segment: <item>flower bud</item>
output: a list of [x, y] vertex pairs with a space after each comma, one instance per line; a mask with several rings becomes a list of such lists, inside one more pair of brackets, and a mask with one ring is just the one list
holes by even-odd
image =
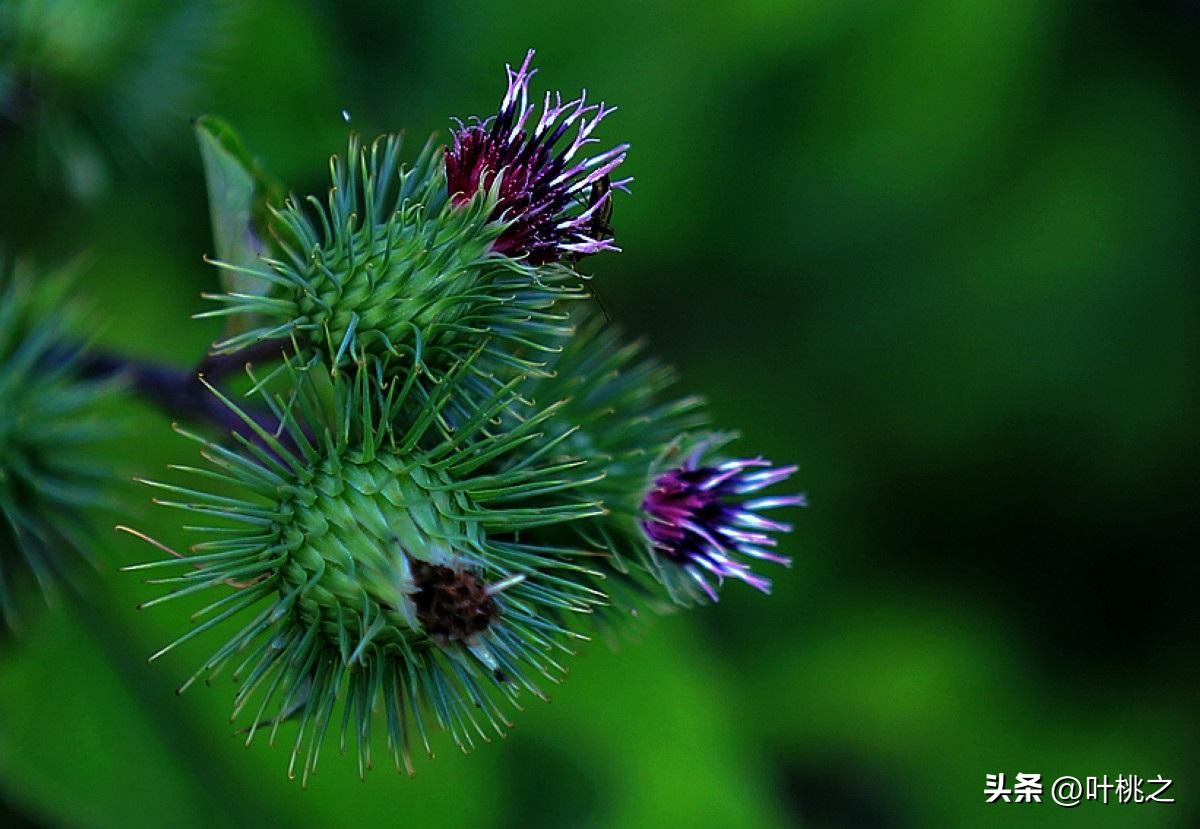
[[487, 726], [502, 736], [509, 723], [495, 697], [515, 702], [520, 688], [542, 696], [536, 676], [558, 682], [563, 670], [552, 654], [577, 637], [566, 617], [588, 612], [605, 597], [591, 586], [596, 575], [575, 560], [579, 550], [529, 545], [523, 531], [585, 519], [601, 512], [597, 504], [569, 495], [590, 481], [578, 460], [531, 463], [499, 472], [492, 463], [538, 437], [556, 407], [537, 413], [514, 429], [499, 432], [487, 424], [512, 402], [511, 389], [498, 392], [474, 421], [450, 432], [439, 426], [439, 414], [454, 396], [451, 386], [470, 370], [463, 365], [438, 393], [414, 408], [426, 414], [409, 428], [394, 427], [397, 412], [414, 410], [406, 396], [422, 394], [416, 384], [379, 387], [361, 370], [354, 381], [332, 378], [332, 399], [324, 399], [310, 372], [291, 374], [288, 394], [269, 401], [282, 426], [277, 438], [242, 413], [263, 444], [240, 438], [236, 450], [199, 438], [212, 470], [192, 470], [205, 488], [151, 483], [171, 497], [160, 502], [204, 517], [206, 538], [185, 554], [130, 569], [186, 568], [182, 574], [152, 580], [174, 588], [143, 606], [206, 591], [219, 595], [194, 616], [204, 620], [156, 654], [154, 658], [231, 618], [243, 618], [242, 627], [182, 686], [231, 664], [243, 684], [235, 700], [235, 717], [252, 699], [258, 702], [247, 742], [262, 725], [299, 721], [290, 769], [311, 773], [335, 705], [346, 705], [342, 722], [355, 725], [361, 769], [368, 765], [372, 707], [381, 702], [387, 712], [388, 744], [399, 768], [410, 769], [408, 721], [428, 748], [428, 715], [466, 751]]
[[787, 532], [791, 526], [759, 517], [758, 510], [804, 505], [802, 495], [746, 499], [740, 497], [788, 477], [796, 467], [772, 468], [760, 459], [702, 462], [734, 437], [697, 431], [707, 422], [702, 399], [672, 394], [676, 374], [669, 367], [641, 355], [643, 344], [624, 342], [619, 333], [593, 316], [553, 365], [553, 376], [530, 379], [523, 393], [533, 401], [567, 398], [559, 423], [572, 425], [563, 447], [582, 456], [596, 458], [606, 475], [587, 486], [586, 494], [605, 505], [605, 514], [570, 526], [585, 544], [605, 550], [606, 589], [616, 610], [626, 614], [642, 605], [663, 609], [657, 597], [664, 589], [674, 605], [718, 598], [708, 579], [738, 578], [766, 592], [771, 582], [754, 574], [739, 560], [739, 556], [791, 563], [768, 549], [776, 544], [768, 532]]
[[250, 328], [215, 344], [217, 352], [230, 353], [257, 341], [284, 338], [294, 341], [302, 362], [322, 361], [336, 370], [349, 369], [362, 354], [396, 368], [410, 365], [435, 382], [461, 361], [480, 351], [472, 366], [478, 379], [461, 382], [460, 391], [482, 393], [495, 386], [488, 378], [537, 372], [571, 330], [561, 302], [584, 296], [577, 274], [563, 266], [536, 268], [492, 250], [505, 225], [491, 220], [499, 197], [495, 188], [477, 193], [462, 205], [448, 198], [441, 149], [429, 143], [411, 167], [400, 164], [400, 136], [388, 136], [363, 149], [353, 135], [346, 158], [331, 160], [332, 185], [327, 202], [290, 200], [273, 215], [277, 242], [284, 255], [250, 268], [218, 261], [217, 266], [265, 282], [271, 291], [209, 295], [223, 307], [197, 316], [234, 316], [254, 323]]

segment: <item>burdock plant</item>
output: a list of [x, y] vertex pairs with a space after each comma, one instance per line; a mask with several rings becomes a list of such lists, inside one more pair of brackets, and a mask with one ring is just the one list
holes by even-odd
[[231, 332], [215, 344], [214, 366], [248, 362], [251, 391], [242, 399], [211, 377], [210, 391], [231, 430], [190, 430], [205, 461], [186, 483], [153, 482], [163, 504], [183, 510], [198, 541], [183, 553], [146, 537], [169, 556], [130, 568], [166, 589], [143, 606], [206, 595], [192, 627], [156, 655], [235, 624], [181, 687], [225, 671], [239, 683], [233, 710], [249, 741], [292, 723], [290, 772], [309, 777], [332, 728], [342, 749], [354, 744], [361, 774], [372, 762], [372, 732], [382, 730], [397, 769], [410, 771], [413, 740], [432, 755], [431, 730], [443, 728], [464, 751], [511, 726], [507, 709], [562, 678], [572, 647], [597, 624], [617, 625], [638, 607], [665, 608], [715, 600], [729, 578], [767, 591], [771, 582], [751, 570], [751, 561], [789, 562], [775, 550], [776, 534], [790, 529], [764, 512], [802, 504], [800, 495], [762, 493], [795, 470], [724, 454], [732, 436], [710, 432], [701, 399], [674, 393], [674, 373], [604, 323], [591, 308], [578, 267], [581, 258], [616, 248], [610, 220], [626, 145], [593, 152], [597, 130], [615, 108], [555, 94], [530, 102], [531, 52], [518, 69], [508, 68], [508, 86], [495, 117], [458, 122], [447, 148], [429, 144], [405, 164], [399, 138], [388, 135], [332, 160], [329, 194], [273, 204], [229, 129], [210, 119], [199, 123], [210, 175], [239, 208], [244, 234], [216, 207], [218, 260], [227, 288], [205, 314], [227, 317]]

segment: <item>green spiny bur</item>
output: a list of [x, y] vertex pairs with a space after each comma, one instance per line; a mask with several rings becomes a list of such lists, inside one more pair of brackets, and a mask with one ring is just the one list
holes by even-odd
[[[160, 502], [203, 517], [205, 537], [190, 554], [131, 568], [185, 568], [181, 574], [151, 580], [171, 590], [143, 606], [214, 590], [219, 595], [194, 616], [202, 621], [156, 656], [232, 618], [247, 619], [239, 631], [207, 659], [188, 683], [233, 664], [242, 682], [234, 712], [253, 709], [248, 740], [264, 725], [274, 732], [285, 719], [299, 722], [291, 766], [308, 778], [337, 700], [344, 698], [342, 733], [356, 736], [361, 767], [368, 765], [372, 708], [380, 703], [388, 713], [388, 744], [399, 768], [410, 768], [408, 720], [427, 746], [426, 719], [447, 730], [464, 751], [508, 723], [496, 699], [515, 701], [520, 688], [543, 696], [537, 677], [557, 682], [563, 669], [554, 652], [567, 652], [575, 633], [569, 618], [589, 613], [605, 596], [591, 586], [596, 574], [579, 561], [578, 548], [530, 545], [522, 534], [532, 529], [586, 519], [601, 510], [585, 497], [556, 497], [584, 489], [596, 477], [576, 458], [514, 464], [502, 472], [486, 471], [489, 464], [537, 438], [556, 408], [536, 413], [511, 430], [490, 433], [486, 425], [515, 403], [512, 388], [500, 389], [472, 422], [448, 430], [438, 416], [471, 366], [463, 363], [430, 398], [414, 383], [381, 387], [360, 370], [353, 380], [333, 376], [327, 396], [308, 370], [287, 369], [287, 392], [269, 399], [284, 428], [278, 437], [263, 431], [261, 447], [243, 437], [237, 450], [198, 437], [212, 468], [192, 471], [202, 485], [152, 484], [167, 495]], [[410, 407], [409, 396], [421, 397], [423, 417], [404, 430], [395, 427], [396, 413]]]
[[565, 450], [594, 460], [606, 474], [587, 485], [586, 494], [606, 506], [603, 515], [545, 531], [553, 537], [567, 531], [584, 547], [603, 551], [604, 589], [611, 601], [596, 620], [610, 630], [643, 606], [658, 611], [716, 600], [716, 592], [706, 578], [739, 578], [766, 592], [771, 582], [753, 573], [740, 559], [745, 556], [787, 564], [791, 561], [769, 550], [777, 543], [769, 534], [791, 528], [758, 514], [762, 510], [804, 505], [803, 495], [745, 497], [788, 477], [795, 467], [773, 468], [764, 459], [735, 460], [723, 453], [738, 434], [706, 430], [707, 418], [702, 398], [675, 394], [675, 370], [644, 354], [644, 343], [628, 341], [593, 315], [552, 365], [550, 374], [529, 379], [522, 394], [534, 401], [565, 399], [558, 424], [572, 424], [563, 434]]
[[499, 378], [539, 371], [571, 331], [563, 301], [585, 297], [578, 275], [565, 266], [535, 268], [490, 250], [506, 225], [492, 219], [498, 194], [482, 191], [462, 207], [448, 199], [441, 149], [429, 142], [411, 166], [402, 165], [400, 136], [385, 136], [364, 149], [353, 135], [346, 157], [331, 160], [332, 185], [327, 201], [290, 199], [274, 215], [277, 243], [284, 253], [252, 269], [226, 262], [217, 265], [274, 287], [271, 292], [217, 294], [209, 297], [223, 306], [198, 316], [245, 316], [263, 323], [215, 344], [217, 352], [232, 352], [263, 339], [293, 338], [302, 360], [320, 359], [336, 370], [349, 366], [361, 355], [396, 358], [389, 365], [411, 365], [435, 381], [475, 351], [483, 352], [472, 364], [472, 376], [460, 383], [460, 392], [487, 396]]

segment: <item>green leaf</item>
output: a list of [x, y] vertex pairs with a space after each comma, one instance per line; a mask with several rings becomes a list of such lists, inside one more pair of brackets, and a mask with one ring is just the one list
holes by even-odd
[[[266, 209], [267, 201], [278, 201], [282, 196], [283, 187], [265, 172], [250, 155], [240, 137], [227, 122], [214, 116], [200, 116], [194, 123], [205, 171], [215, 254], [219, 261], [243, 268], [253, 267], [268, 247]], [[227, 292], [262, 296], [270, 292], [271, 284], [236, 270], [221, 268], [222, 285]]]

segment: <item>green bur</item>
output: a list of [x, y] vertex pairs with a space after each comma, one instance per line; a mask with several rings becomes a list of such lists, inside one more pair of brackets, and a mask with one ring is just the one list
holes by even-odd
[[[547, 424], [562, 406], [551, 405], [504, 431], [490, 430], [516, 404], [515, 381], [500, 390], [468, 421], [449, 426], [444, 416], [469, 365], [463, 364], [429, 397], [410, 375], [402, 387], [378, 384], [361, 368], [352, 382], [340, 374], [314, 383], [312, 373], [291, 368], [283, 396], [265, 396], [281, 428], [277, 437], [227, 400], [259, 439], [236, 435], [237, 450], [197, 437], [213, 469], [180, 468], [206, 481], [206, 488], [150, 483], [180, 499], [160, 502], [205, 517], [204, 540], [192, 547], [192, 554], [134, 566], [134, 570], [192, 567], [180, 575], [150, 580], [172, 589], [142, 607], [213, 590], [221, 594], [192, 616], [199, 623], [152, 658], [233, 619], [248, 619], [182, 686], [230, 666], [241, 685], [233, 703], [235, 719], [245, 708], [254, 711], [246, 742], [264, 725], [274, 734], [283, 721], [298, 722], [290, 769], [310, 775], [339, 700], [342, 707], [341, 743], [355, 734], [361, 774], [370, 764], [372, 710], [386, 710], [387, 743], [398, 768], [410, 770], [409, 720], [429, 751], [427, 714], [466, 752], [491, 731], [502, 736], [510, 724], [497, 699], [517, 704], [521, 690], [545, 698], [536, 677], [558, 682], [565, 671], [556, 654], [573, 652], [568, 642], [584, 638], [570, 620], [601, 604], [606, 596], [591, 585], [599, 575], [579, 560], [589, 554], [577, 546], [531, 543], [524, 535], [538, 528], [586, 519], [603, 511], [586, 497], [568, 495], [596, 479], [583, 462], [558, 452], [570, 432], [546, 440]], [[397, 411], [420, 411], [422, 416], [402, 433], [394, 427]], [[497, 463], [529, 442], [540, 450], [502, 468]]]
[[437, 382], [467, 356], [478, 351], [470, 376], [458, 384], [460, 392], [478, 402], [510, 377], [541, 373], [572, 331], [564, 302], [587, 297], [577, 273], [562, 265], [535, 267], [490, 250], [507, 225], [493, 219], [500, 180], [462, 205], [453, 204], [448, 195], [441, 149], [429, 143], [410, 167], [400, 164], [401, 137], [385, 136], [364, 149], [352, 135], [346, 157], [330, 161], [332, 184], [327, 201], [290, 199], [273, 214], [271, 225], [280, 255], [251, 266], [222, 261], [215, 264], [244, 283], [259, 285], [259, 291], [233, 290], [207, 297], [223, 306], [199, 317], [228, 317], [245, 329], [215, 344], [217, 352], [230, 353], [262, 340], [291, 339], [300, 363], [322, 362], [334, 370], [352, 370], [361, 356], [415, 365], [417, 371]]
[[[192, 470], [216, 490], [154, 484], [184, 498], [172, 505], [215, 520], [190, 554], [136, 567], [194, 568], [155, 583], [174, 587], [145, 606], [216, 589], [221, 594], [193, 616], [200, 622], [159, 654], [236, 618], [249, 618], [183, 685], [231, 666], [239, 682], [233, 716], [251, 710], [248, 743], [260, 728], [297, 723], [289, 772], [312, 773], [335, 709], [341, 709], [341, 744], [356, 738], [360, 773], [370, 766], [372, 715], [382, 709], [396, 767], [410, 771], [410, 722], [429, 751], [428, 723], [447, 729], [463, 751], [510, 725], [497, 700], [516, 702], [521, 689], [544, 697], [534, 679], [559, 680], [566, 669], [557, 660], [586, 623], [617, 624], [638, 608], [689, 605], [697, 596], [656, 553], [644, 530], [643, 502], [663, 462], [705, 421], [699, 398], [673, 396], [674, 373], [592, 319], [578, 333], [566, 301], [588, 297], [575, 266], [581, 256], [607, 247], [610, 189], [625, 186], [607, 175], [623, 158], [624, 146], [588, 160], [571, 159], [606, 111], [583, 103], [550, 106], [522, 149], [527, 73], [509, 71], [510, 87], [492, 130], [472, 126], [455, 133], [457, 183], [449, 185], [445, 150], [428, 145], [410, 166], [400, 163], [400, 137], [384, 136], [365, 149], [352, 134], [347, 156], [333, 159], [327, 200], [289, 198], [270, 213], [271, 251], [259, 251], [257, 212], [271, 190], [225, 124], [209, 119], [197, 125], [208, 169], [224, 292], [207, 297], [222, 306], [201, 315], [232, 323], [214, 349], [225, 356], [274, 350], [283, 359], [249, 391], [268, 404], [270, 417], [249, 416], [221, 397], [250, 429], [234, 431], [230, 446], [197, 437], [215, 470]], [[505, 231], [531, 232], [533, 222], [543, 244], [560, 231], [554, 258], [498, 254]], [[547, 148], [578, 122], [570, 148], [553, 157]]]

